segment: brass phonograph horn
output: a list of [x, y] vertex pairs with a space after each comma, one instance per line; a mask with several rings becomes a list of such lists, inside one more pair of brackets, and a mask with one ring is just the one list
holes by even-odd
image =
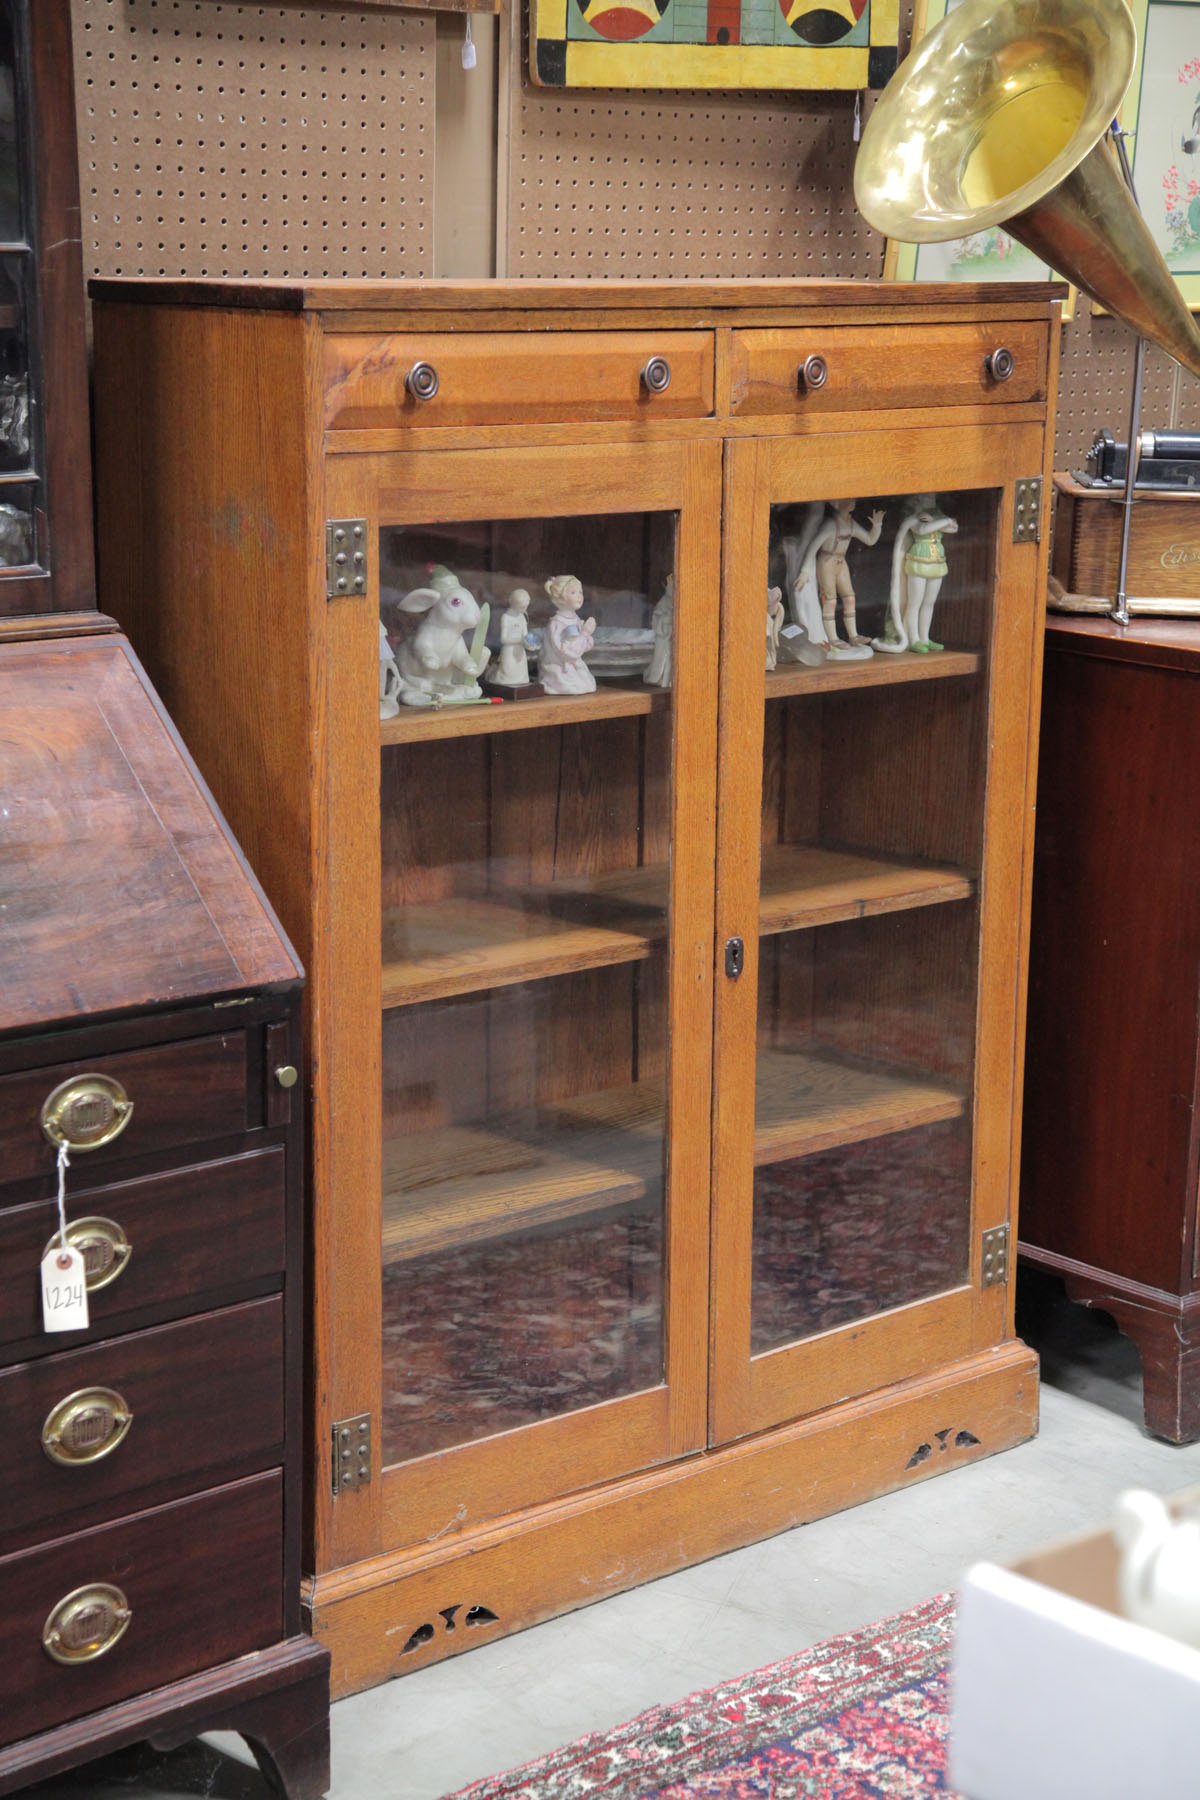
[[855, 201], [869, 224], [889, 237], [912, 243], [950, 241], [999, 224], [1043, 261], [1200, 376], [1200, 333], [1103, 137], [1114, 120], [1135, 64], [1136, 40], [1133, 19], [1121, 0], [963, 0], [905, 61], [881, 97], [864, 130], [854, 176]]

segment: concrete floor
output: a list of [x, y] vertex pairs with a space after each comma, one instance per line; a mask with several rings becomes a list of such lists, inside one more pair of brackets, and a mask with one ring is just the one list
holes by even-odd
[[[999, 1456], [722, 1557], [341, 1702], [333, 1707], [333, 1800], [438, 1800], [469, 1782], [535, 1757], [588, 1731], [612, 1726], [657, 1703], [670, 1701], [896, 1612], [955, 1585], [967, 1565], [978, 1559], [1007, 1560], [1060, 1535], [1103, 1521], [1118, 1490], [1139, 1483], [1163, 1492], [1200, 1482], [1200, 1445], [1180, 1448], [1147, 1437], [1141, 1424], [1139, 1357], [1104, 1317], [1067, 1304], [1052, 1288], [1030, 1288], [1024, 1334], [1043, 1354], [1042, 1426], [1037, 1440]], [[239, 1741], [222, 1739], [159, 1759], [131, 1754], [27, 1791], [31, 1800], [108, 1800], [205, 1794], [212, 1800], [266, 1800], [265, 1784], [229, 1752], [244, 1750]]]

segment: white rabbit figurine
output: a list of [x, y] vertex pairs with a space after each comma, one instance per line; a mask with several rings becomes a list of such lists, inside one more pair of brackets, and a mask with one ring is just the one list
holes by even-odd
[[1118, 1580], [1119, 1601], [1126, 1617], [1196, 1647], [1200, 1647], [1200, 1522], [1193, 1518], [1174, 1520], [1163, 1500], [1149, 1491], [1135, 1489], [1124, 1492], [1117, 1501], [1114, 1534], [1121, 1552]]
[[397, 716], [399, 709], [399, 697], [401, 689], [400, 677], [386, 629], [381, 620], [380, 625], [380, 718], [385, 719]]
[[401, 611], [426, 614], [412, 639], [401, 645], [395, 656], [400, 679], [400, 700], [407, 706], [422, 706], [459, 703], [483, 698], [477, 679], [487, 664], [491, 653], [481, 641], [474, 652], [464, 641], [463, 633], [478, 626], [482, 616], [477, 601], [450, 570], [439, 564], [429, 569], [430, 585], [410, 591], [399, 602]]

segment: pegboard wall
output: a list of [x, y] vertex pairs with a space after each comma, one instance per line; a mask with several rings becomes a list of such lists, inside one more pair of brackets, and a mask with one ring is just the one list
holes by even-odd
[[[86, 266], [89, 273], [186, 275], [415, 276], [434, 274], [435, 161], [443, 168], [480, 124], [451, 93], [435, 132], [436, 32], [430, 12], [232, 3], [227, 0], [72, 0]], [[488, 167], [471, 138], [472, 180], [499, 185], [498, 273], [513, 275], [818, 275], [879, 277], [884, 245], [861, 221], [852, 199], [854, 95], [843, 93], [630, 93], [539, 89], [528, 80], [525, 8], [514, 0], [501, 16], [497, 155]], [[1079, 467], [1099, 426], [1125, 436], [1132, 357], [1130, 333], [1080, 300], [1077, 318], [1064, 326], [1056, 467]], [[1142, 420], [1147, 427], [1200, 426], [1200, 387], [1155, 350], [1148, 358]], [[912, 33], [910, 4], [901, 13], [901, 53]]]
[[[861, 221], [852, 199], [854, 93], [626, 92], [538, 88], [528, 80], [527, 7], [510, 14], [507, 265], [513, 276], [673, 275], [678, 276], [831, 275], [869, 277], [882, 274], [883, 242]], [[901, 51], [911, 31], [911, 3], [901, 11]]]
[[72, 0], [85, 269], [89, 274], [193, 276], [418, 276], [433, 273], [434, 19], [430, 14], [224, 3], [220, 0]]

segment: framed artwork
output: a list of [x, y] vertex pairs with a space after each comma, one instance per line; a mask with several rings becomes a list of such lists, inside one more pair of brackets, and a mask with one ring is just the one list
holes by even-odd
[[530, 65], [533, 82], [548, 87], [659, 89], [858, 89], [883, 87], [896, 70], [899, 0], [530, 0]]
[[1129, 0], [1137, 31], [1138, 56], [1120, 116], [1124, 129], [1132, 134], [1131, 161], [1139, 207], [1190, 309], [1200, 308], [1200, 0]]
[[[885, 251], [884, 278], [888, 280], [954, 282], [998, 281], [1023, 282], [1057, 279], [1053, 270], [1000, 227], [992, 227], [963, 239], [915, 245], [889, 240]], [[959, 0], [916, 0], [912, 46], [954, 10]], [[1064, 307], [1064, 319], [1073, 316], [1077, 291], [1072, 287]]]

